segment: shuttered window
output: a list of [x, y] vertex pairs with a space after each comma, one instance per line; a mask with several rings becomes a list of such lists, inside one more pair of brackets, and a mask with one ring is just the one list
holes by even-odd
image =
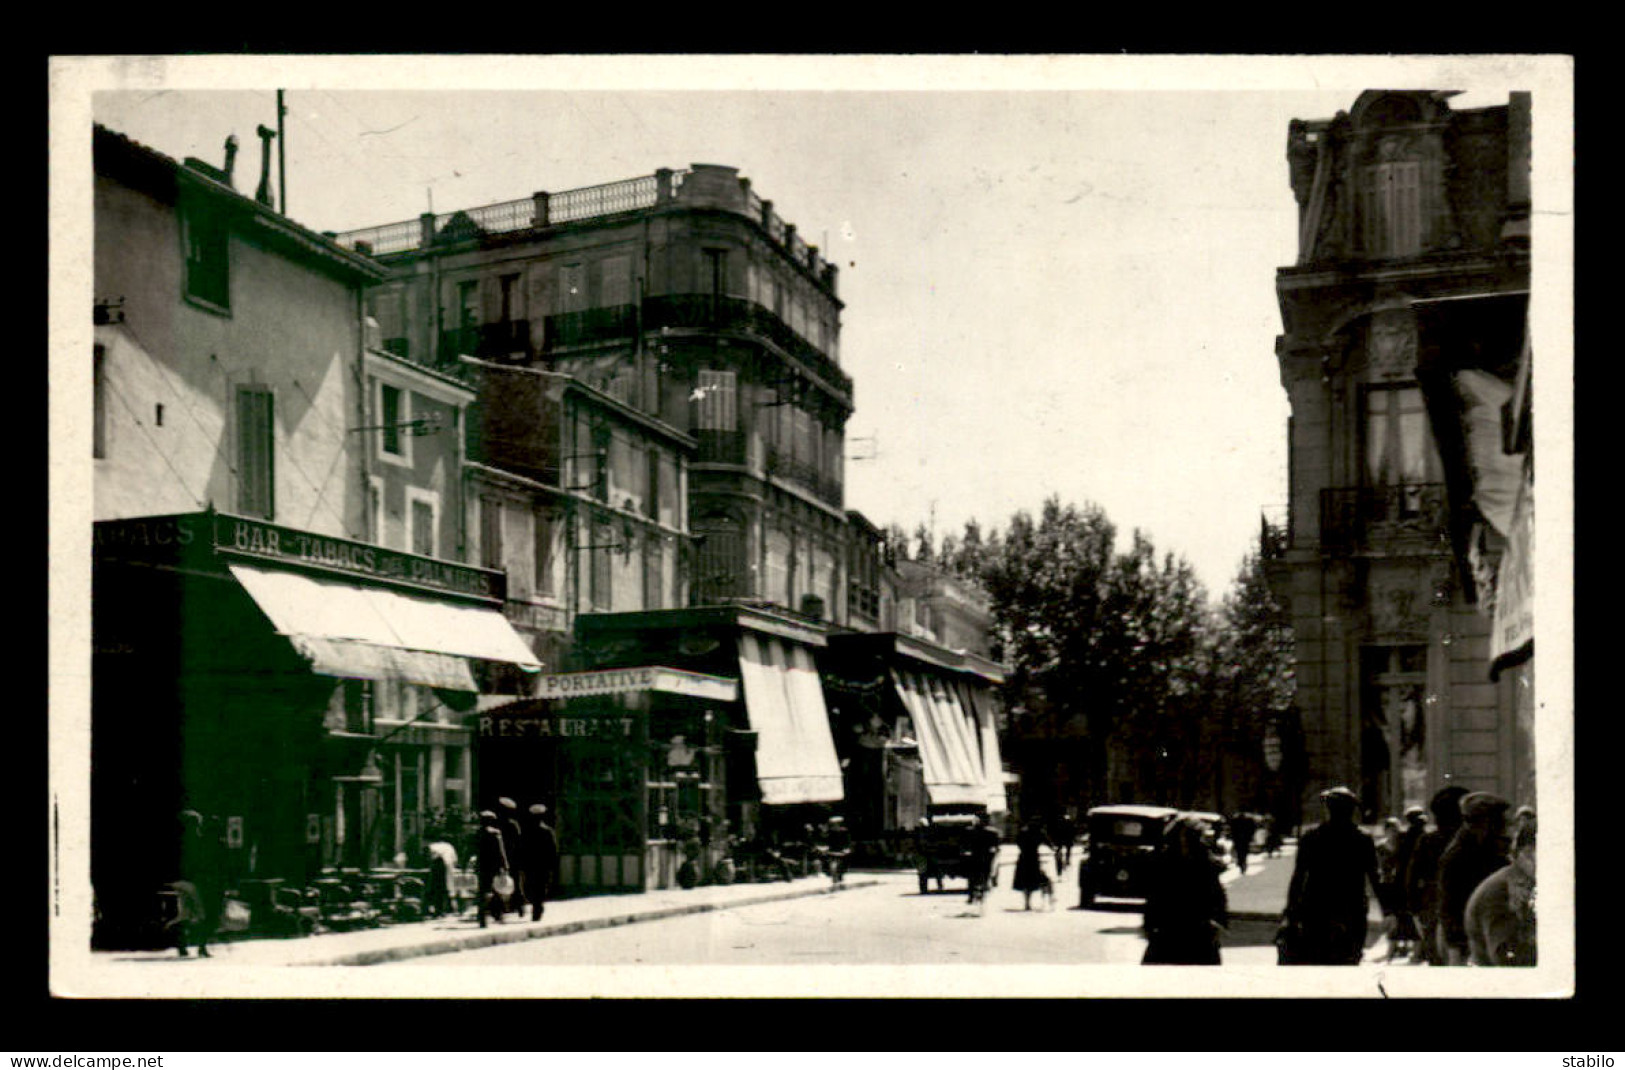
[[736, 373], [732, 371], [700, 370], [698, 374], [695, 428], [701, 431], [737, 431], [737, 414]]
[[500, 498], [489, 496], [480, 498], [481, 565], [486, 568], [497, 569], [504, 569], [504, 552], [502, 530], [502, 520], [503, 504]]
[[1379, 256], [1406, 256], [1421, 252], [1421, 164], [1414, 162], [1394, 162], [1368, 166], [1363, 173], [1360, 194], [1363, 245], [1368, 254]]
[[274, 514], [274, 415], [272, 390], [262, 386], [238, 387], [237, 396], [238, 449], [238, 512], [246, 516], [272, 519]]

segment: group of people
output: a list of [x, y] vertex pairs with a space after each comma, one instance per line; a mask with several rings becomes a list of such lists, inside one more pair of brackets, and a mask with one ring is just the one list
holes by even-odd
[[1391, 951], [1431, 965], [1532, 965], [1535, 960], [1535, 813], [1525, 806], [1513, 813], [1510, 802], [1493, 794], [1448, 785], [1430, 800], [1435, 826], [1427, 828], [1427, 813], [1417, 806], [1406, 811], [1404, 823], [1393, 822], [1380, 847], [1356, 822], [1358, 799], [1348, 788], [1336, 787], [1320, 794], [1328, 819], [1301, 837], [1279, 938], [1282, 964], [1336, 965], [1360, 963], [1367, 935], [1368, 883], [1387, 921]]
[[542, 918], [547, 900], [557, 881], [559, 855], [557, 834], [547, 820], [547, 807], [540, 803], [531, 805], [523, 818], [514, 799], [499, 798], [496, 810], [481, 810], [475, 850], [477, 873], [477, 910], [479, 927], [486, 928], [491, 917], [501, 923], [510, 911], [522, 918], [528, 905], [531, 921]]

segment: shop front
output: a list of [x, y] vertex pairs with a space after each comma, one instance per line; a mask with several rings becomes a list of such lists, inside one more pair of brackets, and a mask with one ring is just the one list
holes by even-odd
[[537, 803], [545, 805], [560, 842], [559, 883], [564, 895], [622, 892], [674, 887], [686, 850], [692, 853], [722, 823], [722, 749], [718, 728], [723, 711], [738, 699], [739, 680], [652, 665], [550, 674], [539, 677], [537, 698], [490, 705], [478, 714], [478, 794], [484, 809], [507, 797], [523, 810]]
[[145, 925], [152, 889], [177, 877], [179, 811], [197, 810], [224, 845], [226, 883], [232, 889], [306, 888], [328, 874], [421, 866], [424, 840], [436, 823], [467, 810], [472, 732], [462, 721], [482, 691], [517, 686], [542, 668], [502, 615], [503, 574], [212, 511], [97, 523], [95, 530], [92, 695], [92, 877], [106, 940]]
[[844, 798], [842, 775], [816, 665], [817, 653], [826, 642], [823, 629], [767, 609], [727, 606], [637, 613], [582, 616], [577, 622], [577, 658], [597, 671], [655, 663], [697, 676], [719, 678], [736, 685], [733, 698], [723, 701], [656, 692], [650, 701], [646, 747], [649, 774], [644, 804], [651, 845], [667, 845], [649, 857], [674, 860], [679, 881], [713, 879], [728, 856], [749, 851], [751, 844], [805, 842], [807, 826], [817, 826], [833, 814]]
[[994, 687], [1003, 681], [1002, 668], [993, 662], [895, 633], [833, 635], [822, 661], [823, 682], [845, 769], [847, 806], [857, 839], [874, 845], [876, 853], [895, 857], [907, 853], [914, 828], [924, 819], [943, 814], [986, 814], [996, 819], [1007, 812], [1005, 779], [998, 735], [998, 698]]

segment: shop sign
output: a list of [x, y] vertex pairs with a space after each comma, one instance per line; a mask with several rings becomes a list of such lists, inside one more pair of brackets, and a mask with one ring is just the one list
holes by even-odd
[[657, 691], [725, 702], [737, 699], [737, 681], [658, 666], [645, 666], [632, 668], [551, 674], [540, 676], [537, 695], [541, 699], [557, 699], [649, 691]]
[[568, 738], [631, 738], [636, 725], [636, 718], [628, 716], [591, 717], [537, 714], [528, 716], [506, 716], [484, 715], [479, 718], [478, 733], [481, 738], [539, 739]]
[[214, 519], [214, 539], [217, 550], [288, 564], [321, 568], [373, 579], [401, 583], [434, 590], [498, 600], [504, 597], [502, 573], [392, 550], [364, 543], [306, 532], [245, 518], [217, 515]]

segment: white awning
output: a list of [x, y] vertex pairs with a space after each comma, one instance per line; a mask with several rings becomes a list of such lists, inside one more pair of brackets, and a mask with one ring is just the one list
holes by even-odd
[[747, 631], [740, 635], [741, 678], [749, 723], [757, 733], [756, 766], [764, 804], [780, 804], [840, 801], [844, 796], [842, 776], [824, 703], [821, 683], [810, 651], [799, 644]]
[[365, 679], [396, 679], [451, 690], [477, 691], [466, 658], [510, 662], [528, 671], [540, 671], [539, 660], [498, 610], [419, 597], [381, 588], [363, 587], [295, 572], [231, 564], [230, 571], [268, 617], [277, 633], [285, 635], [318, 674]]
[[980, 753], [984, 782], [987, 793], [987, 806], [990, 813], [1001, 813], [1007, 810], [1005, 778], [997, 733], [996, 700], [988, 688], [969, 681], [958, 681], [955, 686], [959, 691], [962, 707], [971, 719], [980, 742]]
[[925, 786], [931, 803], [935, 805], [987, 805], [989, 793], [985, 780], [980, 744], [974, 734], [974, 722], [969, 722], [960, 702], [944, 682], [933, 675], [893, 669], [894, 686], [915, 723], [915, 735], [920, 744]]

